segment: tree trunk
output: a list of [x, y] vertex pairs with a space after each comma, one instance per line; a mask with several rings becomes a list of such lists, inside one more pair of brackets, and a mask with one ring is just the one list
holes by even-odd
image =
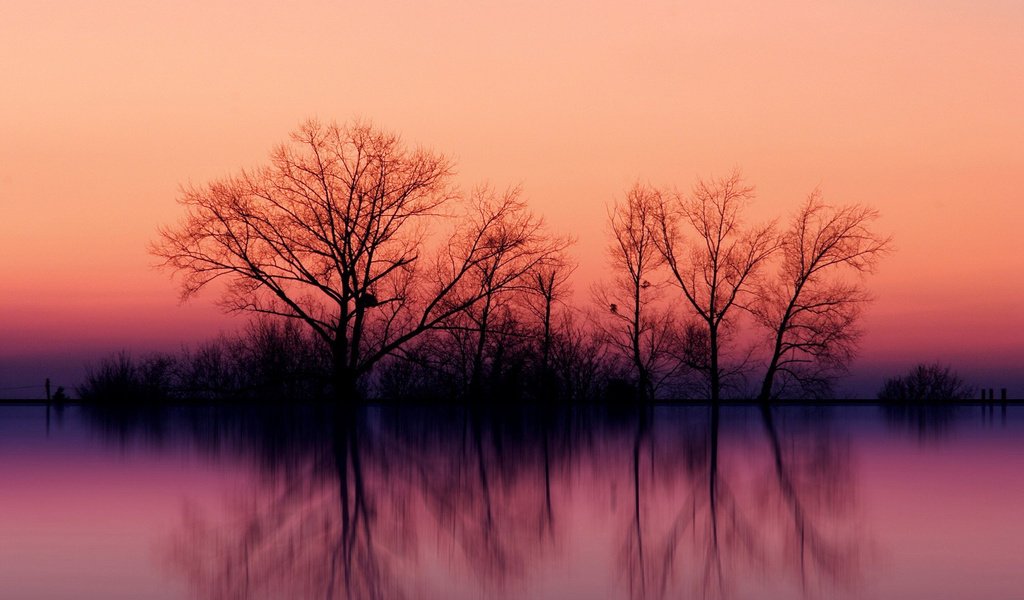
[[488, 294], [485, 299], [480, 318], [478, 335], [474, 351], [472, 368], [469, 388], [469, 396], [475, 402], [480, 400], [483, 395], [483, 384], [484, 356], [486, 348], [488, 328], [489, 328], [489, 317], [491, 306], [491, 296]]
[[770, 401], [771, 397], [771, 393], [774, 383], [774, 378], [777, 371], [777, 366], [778, 356], [774, 355], [766, 372], [758, 399], [759, 402], [766, 403]]
[[552, 340], [551, 327], [552, 297], [545, 297], [545, 312], [543, 325], [542, 366], [540, 371], [541, 381], [541, 392], [543, 400], [551, 400], [555, 395], [556, 386], [554, 375], [550, 366], [550, 353]]
[[720, 399], [720, 388], [721, 384], [720, 379], [718, 348], [718, 336], [716, 327], [709, 327], [710, 356], [710, 397], [712, 404], [718, 405]]
[[335, 401], [343, 405], [353, 406], [362, 400], [357, 383], [357, 375], [354, 369], [349, 366], [347, 344], [343, 341], [334, 343], [332, 351], [332, 381], [333, 393]]

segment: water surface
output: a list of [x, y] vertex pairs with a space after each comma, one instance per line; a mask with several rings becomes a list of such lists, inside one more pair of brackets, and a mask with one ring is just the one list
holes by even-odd
[[457, 407], [408, 408], [372, 407], [345, 414], [309, 407], [295, 410], [215, 407], [128, 411], [79, 407], [3, 406], [0, 414], [0, 598], [204, 598], [581, 598], [1016, 598], [1024, 586], [1024, 407], [909, 409], [869, 407], [722, 407], [658, 407], [648, 411], [573, 408], [472, 411]]

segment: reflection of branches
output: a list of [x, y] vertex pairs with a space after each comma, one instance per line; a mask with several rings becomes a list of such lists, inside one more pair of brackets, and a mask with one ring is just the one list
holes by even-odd
[[[491, 412], [477, 409], [364, 409], [325, 420], [335, 425], [301, 445], [275, 434], [248, 443], [268, 445], [252, 455], [261, 457], [272, 446], [288, 449], [275, 464], [261, 461], [262, 475], [244, 501], [233, 502], [220, 522], [191, 509], [167, 556], [172, 569], [188, 578], [196, 597], [213, 599], [303, 597], [338, 598], [448, 597], [451, 592], [437, 585], [475, 586], [479, 596], [521, 597], [519, 586], [564, 542], [579, 509], [600, 511], [603, 485], [609, 484], [614, 508], [616, 479], [628, 484], [627, 501], [618, 515], [623, 586], [633, 598], [726, 598], [739, 593], [751, 576], [768, 572], [794, 575], [785, 579], [809, 593], [824, 585], [854, 581], [862, 552], [851, 517], [852, 473], [846, 449], [817, 424], [805, 431], [779, 425], [778, 414], [766, 409], [761, 416], [767, 444], [762, 448], [750, 431], [737, 431], [726, 410], [714, 406], [695, 409], [645, 409], [626, 418], [591, 410]], [[597, 478], [577, 495], [560, 492], [583, 471]], [[453, 577], [442, 584], [434, 577], [438, 566], [450, 568]], [[768, 479], [749, 476], [763, 471]]]
[[882, 408], [886, 420], [892, 428], [916, 435], [919, 442], [924, 442], [941, 439], [951, 434], [957, 417], [958, 407], [954, 406], [937, 404], [928, 405], [916, 404], [890, 404]]
[[[781, 502], [792, 526], [792, 537], [783, 542], [788, 549], [787, 556], [799, 573], [801, 587], [806, 593], [811, 578], [816, 577], [818, 582], [851, 583], [857, 571], [862, 551], [857, 538], [844, 539], [844, 531], [828, 531], [829, 520], [840, 515], [850, 506], [851, 490], [849, 456], [832, 442], [826, 429], [818, 429], [821, 433], [810, 448], [790, 457], [785, 451], [770, 406], [762, 405], [762, 420], [770, 443], [775, 477]], [[786, 446], [793, 449], [796, 444], [790, 443]]]
[[306, 466], [292, 471], [292, 476], [277, 484], [271, 482], [250, 500], [233, 503], [229, 523], [219, 527], [211, 527], [200, 513], [193, 511], [187, 513], [185, 530], [174, 541], [169, 557], [171, 564], [186, 575], [198, 597], [222, 600], [237, 598], [272, 598], [286, 596], [333, 598], [397, 598], [403, 595], [391, 573], [397, 554], [384, 558], [374, 541], [375, 517], [381, 508], [367, 492], [359, 449], [360, 442], [351, 421], [339, 421], [334, 438], [333, 470], [337, 477], [333, 486], [316, 455], [306, 458]]
[[[683, 441], [684, 478], [670, 465], [659, 481], [654, 479], [645, 489], [639, 476], [639, 452], [641, 441], [648, 441], [653, 449], [655, 444], [644, 427], [638, 428], [633, 455], [634, 509], [633, 525], [625, 547], [626, 565], [632, 597], [640, 598], [669, 596], [675, 583], [691, 588], [704, 598], [725, 597], [729, 586], [728, 567], [754, 562], [760, 554], [755, 525], [747, 519], [739, 508], [739, 498], [725, 482], [721, 471], [719, 434], [720, 422], [719, 406], [712, 406], [706, 432], [680, 436], [676, 431], [673, 437]], [[658, 483], [670, 490], [668, 505], [661, 510], [651, 506], [646, 512], [646, 521], [641, 521], [642, 494], [646, 491], [650, 495]], [[693, 540], [689, 551], [684, 542], [688, 532]], [[676, 489], [679, 483], [686, 487], [682, 490]]]
[[739, 509], [739, 500], [723, 478], [720, 466], [720, 408], [715, 404], [711, 409], [707, 477], [707, 511], [708, 524], [705, 529], [706, 549], [703, 555], [704, 563], [699, 582], [702, 598], [727, 596], [728, 582], [723, 564], [726, 560], [738, 567], [756, 560], [760, 553], [756, 527], [743, 516]]
[[710, 458], [708, 472], [708, 505], [711, 527], [711, 534], [704, 574], [704, 595], [708, 596], [708, 586], [717, 584], [716, 588], [719, 593], [724, 587], [718, 525], [718, 443], [720, 411], [717, 404], [712, 407], [711, 426]]
[[630, 592], [632, 596], [642, 598], [646, 597], [646, 581], [648, 577], [647, 569], [645, 564], [641, 512], [641, 500], [640, 457], [641, 446], [648, 434], [649, 426], [646, 413], [642, 412], [637, 421], [637, 427], [633, 442], [632, 461], [633, 497], [633, 510], [632, 523], [624, 545], [623, 553], [626, 561]]
[[[360, 597], [377, 598], [382, 597], [380, 586], [382, 579], [380, 566], [375, 552], [371, 525], [372, 513], [367, 508], [367, 498], [359, 452], [357, 429], [345, 426], [352, 421], [347, 421], [339, 425], [335, 439], [335, 467], [337, 471], [341, 514], [341, 533], [332, 556], [327, 591], [327, 598], [334, 597], [338, 557], [342, 559], [346, 597]], [[349, 468], [352, 474], [351, 493], [349, 482]], [[354, 594], [354, 588], [362, 593]]]
[[[484, 585], [502, 586], [525, 573], [546, 531], [553, 538], [550, 498], [550, 464], [545, 461], [543, 454], [526, 453], [526, 449], [518, 446], [517, 461], [504, 460], [505, 447], [498, 426], [490, 426], [478, 409], [463, 417], [461, 437], [444, 442], [427, 453], [419, 471], [422, 499], [428, 511], [437, 519], [439, 536], [449, 540], [452, 556], [460, 558]], [[410, 447], [408, 451], [423, 454], [423, 448]], [[546, 439], [541, 448], [549, 448]], [[531, 478], [536, 473], [541, 481]]]
[[[832, 583], [851, 584], [856, 578], [862, 555], [862, 545], [850, 519], [852, 475], [848, 453], [820, 428], [783, 438], [768, 408], [761, 418], [768, 438], [771, 480], [767, 487], [747, 486], [741, 474], [761, 456], [749, 437], [723, 437], [721, 409], [712, 405], [702, 431], [673, 429], [665, 444], [654, 440], [656, 428], [638, 428], [632, 454], [634, 505], [623, 556], [632, 598], [663, 598], [681, 594], [703, 598], [727, 598], [733, 595], [736, 584], [767, 568], [778, 567], [779, 572], [795, 571], [800, 589], [805, 593]], [[642, 477], [641, 443], [651, 448], [653, 478]], [[777, 507], [780, 511], [760, 513], [759, 506]], [[657, 454], [661, 468], [653, 468]]]

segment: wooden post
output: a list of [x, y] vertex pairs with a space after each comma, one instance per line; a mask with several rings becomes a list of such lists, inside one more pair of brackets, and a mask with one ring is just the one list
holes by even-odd
[[1001, 392], [1001, 401], [1004, 403], [1008, 402], [1007, 401], [1007, 389], [1002, 387]]
[[51, 399], [51, 383], [49, 378], [45, 378], [45, 392], [47, 401], [48, 403]]

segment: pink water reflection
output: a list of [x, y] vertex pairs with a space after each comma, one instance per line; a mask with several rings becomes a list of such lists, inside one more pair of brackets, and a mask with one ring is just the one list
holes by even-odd
[[983, 419], [970, 407], [952, 415], [927, 435], [871, 406], [830, 410], [726, 408], [717, 420], [707, 408], [661, 408], [644, 418], [580, 412], [561, 414], [476, 415], [450, 411], [372, 409], [357, 416], [296, 429], [219, 415], [216, 427], [206, 427], [210, 415], [171, 415], [162, 436], [142, 435], [109, 415], [101, 419], [71, 409], [46, 438], [40, 408], [0, 408], [0, 587], [3, 598], [795, 598], [1011, 598], [1024, 588], [1024, 437], [1024, 412], [1012, 406], [1006, 418]]

